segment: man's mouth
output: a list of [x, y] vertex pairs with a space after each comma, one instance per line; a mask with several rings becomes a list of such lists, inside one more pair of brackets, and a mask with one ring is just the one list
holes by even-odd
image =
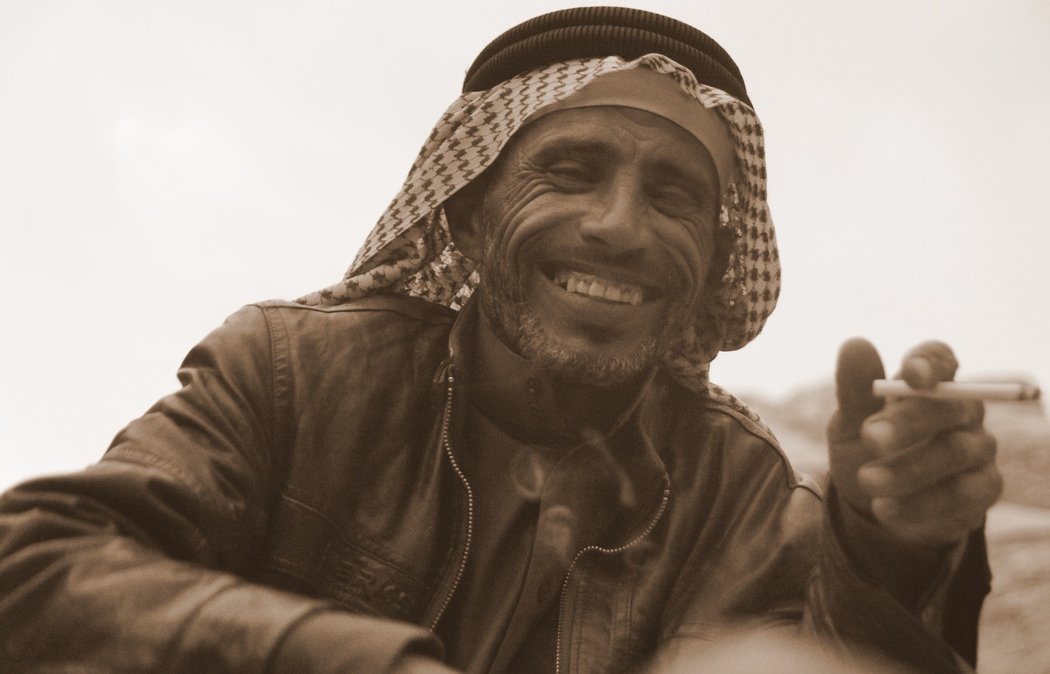
[[553, 276], [553, 282], [567, 292], [609, 302], [627, 304], [635, 306], [640, 305], [645, 297], [645, 287], [635, 284], [627, 283], [577, 271], [562, 269], [555, 272]]

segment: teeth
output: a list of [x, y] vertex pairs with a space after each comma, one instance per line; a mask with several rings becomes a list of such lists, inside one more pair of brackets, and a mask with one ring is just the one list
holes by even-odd
[[618, 303], [627, 303], [633, 305], [642, 304], [643, 290], [639, 285], [623, 283], [570, 270], [559, 270], [554, 277], [555, 283], [571, 293], [579, 294]]

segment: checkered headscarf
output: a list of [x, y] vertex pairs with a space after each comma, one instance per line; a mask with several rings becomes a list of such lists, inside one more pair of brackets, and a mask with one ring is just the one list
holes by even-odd
[[597, 76], [643, 66], [673, 78], [682, 89], [701, 104], [720, 113], [731, 135], [736, 157], [735, 177], [725, 189], [720, 224], [731, 240], [728, 265], [718, 287], [709, 289], [695, 320], [665, 357], [665, 366], [688, 388], [721, 397], [721, 391], [707, 383], [708, 365], [720, 350], [735, 350], [745, 345], [759, 333], [779, 295], [780, 267], [774, 232], [766, 201], [766, 182], [762, 128], [752, 108], [721, 90], [698, 83], [692, 72], [664, 55], [649, 54], [629, 62], [619, 57], [577, 59], [553, 64], [511, 78], [488, 90], [464, 93], [441, 117], [412, 167], [402, 189], [372, 231], [341, 282], [298, 299], [306, 305], [331, 305], [374, 294], [405, 294], [459, 309], [479, 283], [472, 263], [454, 246], [441, 204], [492, 164], [510, 137], [534, 111], [570, 96]]

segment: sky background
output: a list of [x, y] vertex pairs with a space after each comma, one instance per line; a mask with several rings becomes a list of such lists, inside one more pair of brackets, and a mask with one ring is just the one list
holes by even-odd
[[[129, 0], [0, 0], [0, 292], [0, 488], [32, 475], [80, 468], [98, 459], [118, 429], [178, 385], [174, 373], [187, 350], [240, 305], [262, 299], [295, 297], [338, 281], [368, 231], [397, 191], [421, 143], [457, 92], [467, 66], [490, 39], [521, 20], [569, 5], [551, 2], [404, 2]], [[840, 0], [693, 0], [637, 4], [696, 25], [720, 42], [737, 60], [766, 131], [770, 202], [784, 264], [783, 296], [764, 333], [751, 346], [715, 360], [712, 377], [732, 390], [777, 395], [830, 377], [839, 343], [861, 334], [876, 343], [892, 370], [909, 345], [935, 336], [952, 344], [962, 363], [961, 376], [1019, 372], [1050, 386], [1048, 186], [1050, 182], [1050, 3], [1034, 0], [844, 2]]]

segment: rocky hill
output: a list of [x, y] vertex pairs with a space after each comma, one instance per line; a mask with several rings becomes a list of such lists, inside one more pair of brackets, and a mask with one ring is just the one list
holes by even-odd
[[[989, 515], [987, 531], [994, 587], [983, 611], [978, 671], [987, 674], [1012, 674], [1018, 672], [1050, 673], [1050, 641], [1045, 638], [1050, 617], [1050, 425], [1042, 402], [986, 404], [986, 424], [998, 439], [998, 461], [1005, 480], [1004, 497]], [[755, 408], [774, 432], [798, 469], [821, 478], [828, 468], [823, 431], [835, 406], [833, 386], [828, 382], [806, 387], [778, 401], [748, 394], [742, 397]]]

